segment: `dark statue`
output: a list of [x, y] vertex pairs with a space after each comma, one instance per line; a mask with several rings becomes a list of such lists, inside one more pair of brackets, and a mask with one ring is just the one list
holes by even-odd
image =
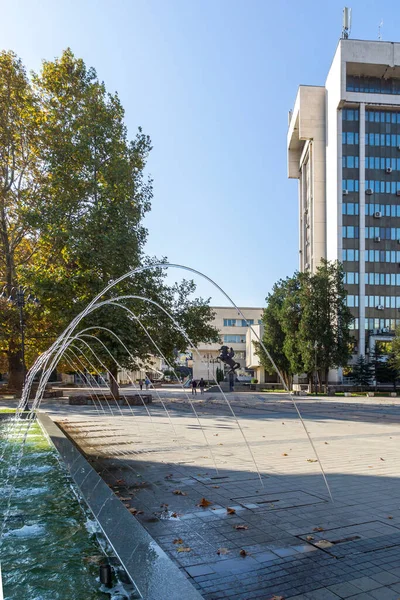
[[222, 346], [220, 349], [219, 359], [224, 363], [228, 365], [231, 369], [230, 373], [231, 372], [233, 372], [240, 367], [240, 363], [237, 362], [233, 360], [233, 358], [235, 354], [232, 348], [228, 348], [227, 346]]

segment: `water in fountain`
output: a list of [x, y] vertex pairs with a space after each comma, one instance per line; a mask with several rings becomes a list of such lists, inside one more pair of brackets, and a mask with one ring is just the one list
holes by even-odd
[[[138, 300], [145, 303], [149, 303], [163, 311], [186, 340], [188, 347], [192, 347], [201, 362], [206, 364], [190, 338], [173, 316], [167, 310], [152, 299], [136, 295], [126, 295], [103, 299], [109, 291], [125, 279], [147, 269], [174, 267], [186, 270], [203, 277], [218, 289], [248, 325], [271, 362], [288, 394], [289, 391], [274, 362], [257, 333], [242, 312], [225, 292], [214, 282], [202, 273], [184, 266], [161, 263], [133, 270], [111, 283], [89, 303], [87, 307], [75, 318], [49, 349], [40, 356], [28, 372], [26, 383], [13, 423], [6, 425], [2, 453], [4, 458], [8, 451], [8, 447], [12, 445], [12, 453], [7, 457], [14, 467], [11, 484], [8, 478], [6, 483], [9, 494], [1, 534], [0, 544], [5, 536], [5, 523], [10, 515], [12, 494], [15, 487], [29, 430], [35, 418], [35, 412], [40, 406], [44, 391], [50, 376], [61, 360], [65, 360], [85, 377], [84, 372], [87, 365], [95, 372], [105, 371], [112, 377], [110, 373], [93, 348], [93, 344], [100, 343], [120, 370], [121, 366], [101, 339], [92, 333], [105, 330], [116, 338], [125, 349], [128, 355], [133, 358], [120, 337], [109, 328], [93, 326], [81, 329], [81, 325], [89, 314], [106, 306], [112, 306], [116, 310], [122, 310], [128, 313], [128, 318], [137, 322], [151, 341], [157, 354], [163, 358], [177, 377], [174, 367], [167, 360], [156, 341], [137, 314], [123, 303]], [[214, 380], [243, 439], [261, 483], [263, 486], [263, 480], [250, 444], [229, 400], [216, 379]], [[182, 384], [183, 391], [191, 408], [216, 469], [218, 465], [195, 405]], [[113, 406], [120, 417], [131, 416], [135, 422], [135, 413], [127, 401], [128, 410], [122, 408], [114, 396], [110, 402], [105, 393], [104, 400], [110, 414], [114, 415]], [[95, 409], [99, 416], [107, 414], [106, 408], [99, 397], [99, 392], [103, 393], [99, 384], [94, 387], [90, 378], [86, 378], [91, 390]], [[332, 498], [323, 468], [312, 440], [303, 420], [296, 402], [289, 396], [293, 404], [317, 459], [329, 494]], [[22, 419], [24, 410], [28, 404], [34, 379], [40, 372], [40, 378], [36, 393], [26, 421]], [[175, 438], [181, 443], [170, 414], [161, 395], [154, 389], [167, 417]], [[22, 437], [22, 443], [19, 448], [11, 444], [13, 432]], [[122, 449], [114, 448], [117, 455], [126, 460], [128, 454]], [[145, 409], [152, 423], [150, 410], [139, 393]], [[87, 350], [91, 353], [93, 359], [88, 357]]]

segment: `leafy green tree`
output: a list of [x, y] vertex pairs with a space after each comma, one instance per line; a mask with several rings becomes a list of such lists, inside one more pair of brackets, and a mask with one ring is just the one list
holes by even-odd
[[310, 373], [317, 367], [327, 386], [329, 369], [346, 366], [351, 356], [351, 343], [352, 339], [350, 328], [353, 318], [346, 302], [347, 293], [344, 287], [343, 266], [339, 263], [322, 260], [315, 273], [301, 273], [300, 295], [301, 315], [298, 333], [300, 351], [306, 373]]
[[[129, 140], [124, 122], [124, 111], [117, 94], [110, 94], [98, 79], [94, 69], [90, 69], [68, 49], [58, 60], [44, 62], [41, 71], [29, 81], [19, 60], [12, 54], [3, 54], [0, 70], [0, 112], [9, 116], [0, 123], [0, 139], [8, 149], [0, 158], [1, 185], [4, 189], [0, 206], [13, 227], [2, 234], [1, 275], [8, 287], [23, 283], [33, 288], [41, 300], [42, 309], [27, 316], [28, 360], [32, 361], [37, 354], [48, 346], [78, 312], [112, 280], [137, 267], [154, 262], [145, 257], [143, 249], [147, 233], [142, 219], [150, 207], [152, 196], [152, 181], [144, 175], [148, 155], [151, 149], [150, 139], [140, 129], [133, 140]], [[182, 334], [160, 308], [142, 300], [127, 300], [125, 304], [135, 316], [116, 306], [108, 306], [91, 314], [82, 322], [81, 327], [99, 327], [91, 332], [105, 343], [117, 361], [113, 360], [101, 344], [88, 338], [88, 343], [94, 343], [99, 360], [116, 376], [119, 364], [127, 368], [142, 364], [157, 352], [152, 337], [165, 355], [173, 361], [173, 349], [186, 350], [188, 344]], [[166, 284], [163, 269], [153, 268], [126, 279], [111, 291], [108, 296], [134, 295], [145, 297], [162, 305], [189, 334], [194, 343], [218, 340], [217, 332], [210, 324], [213, 317], [208, 301], [191, 299], [195, 288], [193, 282], [186, 281], [171, 287]], [[2, 318], [1, 350], [9, 353], [10, 384], [20, 389], [22, 369], [15, 311], [9, 310]], [[7, 246], [13, 239], [19, 242], [10, 267]], [[20, 180], [13, 173], [16, 152], [21, 153]], [[112, 336], [99, 328], [107, 327], [120, 336], [131, 354]], [[88, 352], [81, 343], [81, 359]], [[20, 192], [20, 204], [15, 199], [15, 191]], [[136, 318], [140, 318], [149, 336]]]
[[363, 355], [360, 355], [357, 360], [352, 369], [351, 373], [351, 377], [355, 384], [362, 387], [370, 386], [374, 377], [374, 366], [367, 361]]
[[[296, 337], [300, 315], [300, 308], [298, 302], [298, 296], [299, 280], [297, 274], [293, 277], [281, 280], [274, 285], [272, 291], [267, 297], [267, 307], [263, 310], [262, 321], [264, 330], [263, 335], [263, 343], [281, 374], [287, 386], [291, 387], [293, 374], [300, 371], [302, 367]], [[260, 344], [256, 342], [255, 344], [261, 363], [270, 375], [276, 372], [273, 365]]]

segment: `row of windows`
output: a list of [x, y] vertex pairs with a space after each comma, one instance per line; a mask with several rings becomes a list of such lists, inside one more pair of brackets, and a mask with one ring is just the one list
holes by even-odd
[[359, 282], [359, 273], [357, 272], [345, 272], [344, 275], [344, 283], [349, 284], [358, 284]]
[[[365, 169], [375, 169], [384, 170], [390, 168], [393, 170], [400, 170], [400, 158], [396, 158], [367, 156], [365, 159]], [[359, 168], [359, 157], [357, 156], [347, 155], [349, 156], [342, 156], [342, 164], [343, 168]]]
[[[373, 146], [388, 147], [396, 147], [400, 146], [400, 135], [391, 134], [375, 133], [366, 133], [365, 138], [365, 145]], [[353, 143], [357, 144], [358, 142], [354, 141], [354, 142], [349, 141], [345, 142], [342, 143], [352, 144]], [[346, 132], [346, 138], [348, 141], [348, 133], [350, 132]], [[357, 139], [359, 134], [354, 134], [354, 136], [357, 135]]]
[[365, 262], [377, 262], [396, 263], [400, 263], [400, 251], [371, 250], [365, 250]]
[[374, 308], [380, 307], [389, 308], [400, 308], [400, 296], [374, 296], [365, 296], [365, 307]]
[[[247, 323], [245, 319], [225, 319], [223, 320], [224, 326], [233, 327], [235, 326], [240, 327], [246, 327], [252, 325], [254, 325], [254, 319], [247, 319]], [[261, 324], [261, 319], [259, 319], [257, 324]]]
[[359, 77], [351, 75], [347, 75], [346, 84], [346, 90], [353, 92], [360, 92], [384, 94], [400, 94], [400, 79], [396, 79], [390, 78], [386, 79], [378, 77]]
[[351, 216], [360, 214], [359, 213], [359, 204], [357, 203], [343, 203], [342, 206], [342, 214], [345, 215], [351, 215]]
[[377, 237], [388, 240], [400, 240], [400, 228], [393, 228], [387, 227], [389, 228], [379, 227], [365, 227], [365, 235], [366, 239], [373, 239]]
[[370, 330], [380, 330], [384, 329], [395, 330], [400, 324], [400, 319], [389, 319], [369, 318], [365, 318], [365, 329]]
[[[365, 117], [366, 121], [372, 122], [389, 123], [395, 124], [396, 123], [400, 124], [400, 112], [379, 111], [371, 110], [367, 110], [365, 113]], [[357, 119], [345, 119], [348, 120], [359, 120]], [[352, 111], [355, 112], [357, 111]]]
[[[365, 262], [373, 262], [400, 263], [400, 251], [371, 250], [365, 250]], [[352, 261], [359, 262], [359, 249], [342, 249], [342, 258], [343, 262], [347, 261], [354, 262]]]
[[368, 285], [381, 285], [400, 286], [400, 273], [384, 274], [386, 273], [365, 273], [365, 283]]
[[358, 239], [359, 237], [359, 227], [357, 226], [343, 226], [342, 229], [342, 237], [345, 238], [354, 239]]
[[359, 121], [359, 109], [343, 109], [342, 114], [342, 119], [345, 121]]
[[365, 204], [365, 212], [366, 216], [374, 216], [375, 212], [380, 212], [382, 216], [391, 217], [400, 217], [400, 205], [393, 205], [371, 204]]
[[[374, 308], [380, 310], [384, 308], [400, 308], [400, 296], [369, 296], [365, 296], [365, 308]], [[348, 295], [346, 301], [347, 299], [347, 306], [351, 308], [359, 306], [359, 295]]]
[[[365, 169], [378, 169], [383, 170], [389, 168], [393, 170], [400, 170], [400, 158], [376, 157], [370, 156], [365, 158]], [[350, 163], [355, 162], [356, 161], [350, 161]], [[352, 158], [354, 157], [347, 157]], [[348, 158], [344, 157], [342, 158]]]
[[[369, 273], [365, 273], [365, 284], [370, 285], [379, 285], [396, 286], [400, 286], [400, 273], [393, 273], [389, 274], [368, 272]], [[344, 284], [359, 284], [359, 272], [344, 272]]]
[[[395, 194], [400, 188], [400, 182], [392, 181], [382, 181], [366, 180], [365, 185], [366, 190], [370, 189], [376, 193], [390, 193]], [[348, 191], [353, 191], [346, 187], [343, 187], [343, 189], [348, 189]], [[357, 183], [357, 187], [354, 191], [358, 191], [358, 180]]]
[[342, 261], [359, 261], [359, 250], [357, 249], [343, 249], [342, 252]]
[[351, 192], [358, 192], [359, 190], [359, 180], [349, 179], [343, 179], [342, 182], [342, 189]]
[[223, 336], [223, 341], [227, 343], [245, 343], [246, 341], [246, 336], [244, 335], [239, 335], [229, 334]]
[[359, 143], [359, 133], [349, 132], [343, 132], [342, 135], [342, 144], [346, 145], [358, 145]]

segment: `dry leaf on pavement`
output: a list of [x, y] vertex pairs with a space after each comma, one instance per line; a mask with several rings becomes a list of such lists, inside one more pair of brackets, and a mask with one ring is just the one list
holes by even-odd
[[307, 537], [306, 535], [306, 540], [309, 541], [311, 541], [315, 539], [314, 536], [310, 535], [308, 535]]
[[189, 547], [184, 547], [182, 546], [177, 549], [178, 552], [190, 552], [191, 550], [191, 548]]
[[320, 532], [325, 530], [321, 527], [316, 527], [312, 529], [314, 530], [312, 531]]
[[236, 510], [232, 508], [228, 507], [227, 508], [227, 514], [231, 515], [236, 514]]
[[187, 493], [182, 491], [178, 489], [177, 489], [172, 492], [172, 493], [176, 495], [186, 496], [187, 494]]
[[288, 454], [287, 453], [283, 453], [282, 456], [288, 456]]
[[208, 499], [203, 498], [202, 499], [197, 506], [204, 508], [205, 508], [211, 505], [212, 503], [213, 502], [206, 500]]
[[225, 555], [229, 553], [229, 550], [226, 548], [222, 547], [217, 550], [217, 554], [220, 555]]
[[176, 544], [183, 544], [183, 540], [181, 538], [177, 538], [173, 540], [173, 543]]
[[233, 526], [236, 530], [248, 530], [248, 526], [244, 525], [237, 525]]
[[307, 459], [307, 462], [314, 463], [318, 462], [318, 460], [316, 459]]
[[143, 514], [143, 511], [133, 508], [129, 508], [129, 512], [133, 514], [134, 515]]
[[245, 557], [247, 556], [247, 552], [243, 549], [241, 549], [239, 554], [241, 555], [239, 556]]

